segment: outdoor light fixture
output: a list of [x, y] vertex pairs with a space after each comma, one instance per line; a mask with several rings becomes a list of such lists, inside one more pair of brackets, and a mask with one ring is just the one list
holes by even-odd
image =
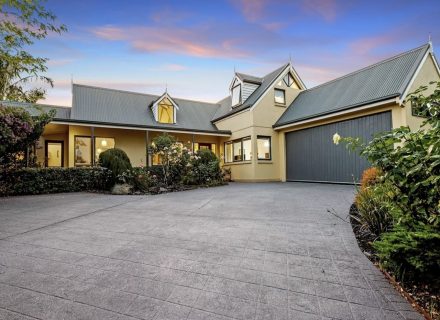
[[104, 138], [101, 142], [101, 146], [106, 147], [107, 146], [107, 142]]

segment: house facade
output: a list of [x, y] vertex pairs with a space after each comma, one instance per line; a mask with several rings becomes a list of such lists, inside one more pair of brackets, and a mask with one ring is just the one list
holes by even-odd
[[[72, 88], [73, 98], [71, 107], [41, 106], [45, 109], [56, 109], [56, 117], [46, 128], [37, 146], [37, 159], [43, 166], [56, 167], [92, 166], [96, 164], [100, 153], [109, 148], [117, 147], [125, 151], [134, 166], [156, 165], [158, 159], [148, 148], [155, 136], [165, 132], [176, 137], [177, 141], [193, 150], [210, 149], [221, 159], [222, 166], [231, 169], [231, 177], [237, 181], [304, 181], [350, 183], [359, 179], [361, 173], [368, 165], [365, 160], [332, 142], [332, 135], [337, 132], [342, 136], [354, 136], [369, 140], [379, 132], [406, 125], [416, 131], [424, 120], [415, 114], [406, 96], [422, 85], [428, 85], [430, 81], [440, 81], [440, 70], [434, 55], [432, 45], [429, 43], [310, 89], [306, 87], [292, 65], [288, 63], [262, 77], [235, 73], [229, 88], [231, 94], [217, 103], [209, 103], [176, 98], [167, 92], [159, 96], [74, 84]], [[6, 102], [2, 104], [27, 107], [24, 103]]]

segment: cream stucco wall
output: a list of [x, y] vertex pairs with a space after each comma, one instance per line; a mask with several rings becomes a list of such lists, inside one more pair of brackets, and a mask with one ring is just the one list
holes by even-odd
[[[433, 57], [430, 53], [426, 60], [421, 67], [420, 70], [409, 89], [408, 93], [411, 93], [418, 89], [421, 86], [428, 86], [428, 90], [424, 92], [424, 95], [428, 95], [432, 93], [435, 89], [435, 85], [429, 85], [429, 82], [434, 81], [440, 81], [440, 75], [434, 63]], [[407, 124], [412, 130], [416, 130], [420, 127], [424, 120], [424, 118], [415, 116], [412, 115], [411, 104], [408, 100], [404, 103], [405, 107], [406, 126]]]
[[[224, 167], [231, 169], [232, 179], [236, 181], [280, 181], [280, 176], [279, 169], [281, 162], [279, 157], [280, 153], [278, 140], [279, 136], [278, 132], [274, 131], [272, 127], [274, 124], [300, 92], [298, 89], [287, 87], [282, 79], [289, 70], [287, 69], [279, 78], [268, 90], [258, 103], [251, 108], [225, 119], [219, 121], [215, 123], [218, 129], [223, 130], [229, 130], [233, 133], [230, 138], [223, 138], [221, 141], [220, 153], [223, 160], [224, 152], [224, 143], [230, 141], [246, 137], [251, 137], [252, 149], [252, 160], [243, 162], [223, 163]], [[258, 160], [257, 139], [258, 136], [269, 136], [271, 139], [271, 160]], [[274, 101], [274, 88], [279, 88], [285, 90], [286, 105], [277, 105]]]

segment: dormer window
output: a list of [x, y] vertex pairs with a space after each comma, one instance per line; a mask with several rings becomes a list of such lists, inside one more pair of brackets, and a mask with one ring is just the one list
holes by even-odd
[[235, 106], [241, 104], [241, 84], [239, 83], [233, 87], [231, 91], [232, 101], [232, 106]]
[[174, 107], [172, 103], [170, 102], [168, 98], [164, 98], [158, 105], [158, 122], [163, 123], [174, 123]]
[[155, 120], [160, 123], [168, 124], [172, 124], [176, 123], [176, 113], [179, 109], [177, 105], [171, 97], [166, 92], [153, 104], [151, 108], [153, 112]]

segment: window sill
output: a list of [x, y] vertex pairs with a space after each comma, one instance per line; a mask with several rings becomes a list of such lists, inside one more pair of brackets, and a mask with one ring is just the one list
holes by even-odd
[[236, 165], [252, 164], [252, 163], [251, 159], [250, 161], [242, 161], [232, 162], [224, 163], [223, 166]]
[[273, 161], [271, 160], [265, 160], [261, 159], [256, 163], [261, 164], [273, 164]]
[[277, 107], [284, 107], [284, 109], [287, 105], [286, 104], [278, 103], [273, 104]]

